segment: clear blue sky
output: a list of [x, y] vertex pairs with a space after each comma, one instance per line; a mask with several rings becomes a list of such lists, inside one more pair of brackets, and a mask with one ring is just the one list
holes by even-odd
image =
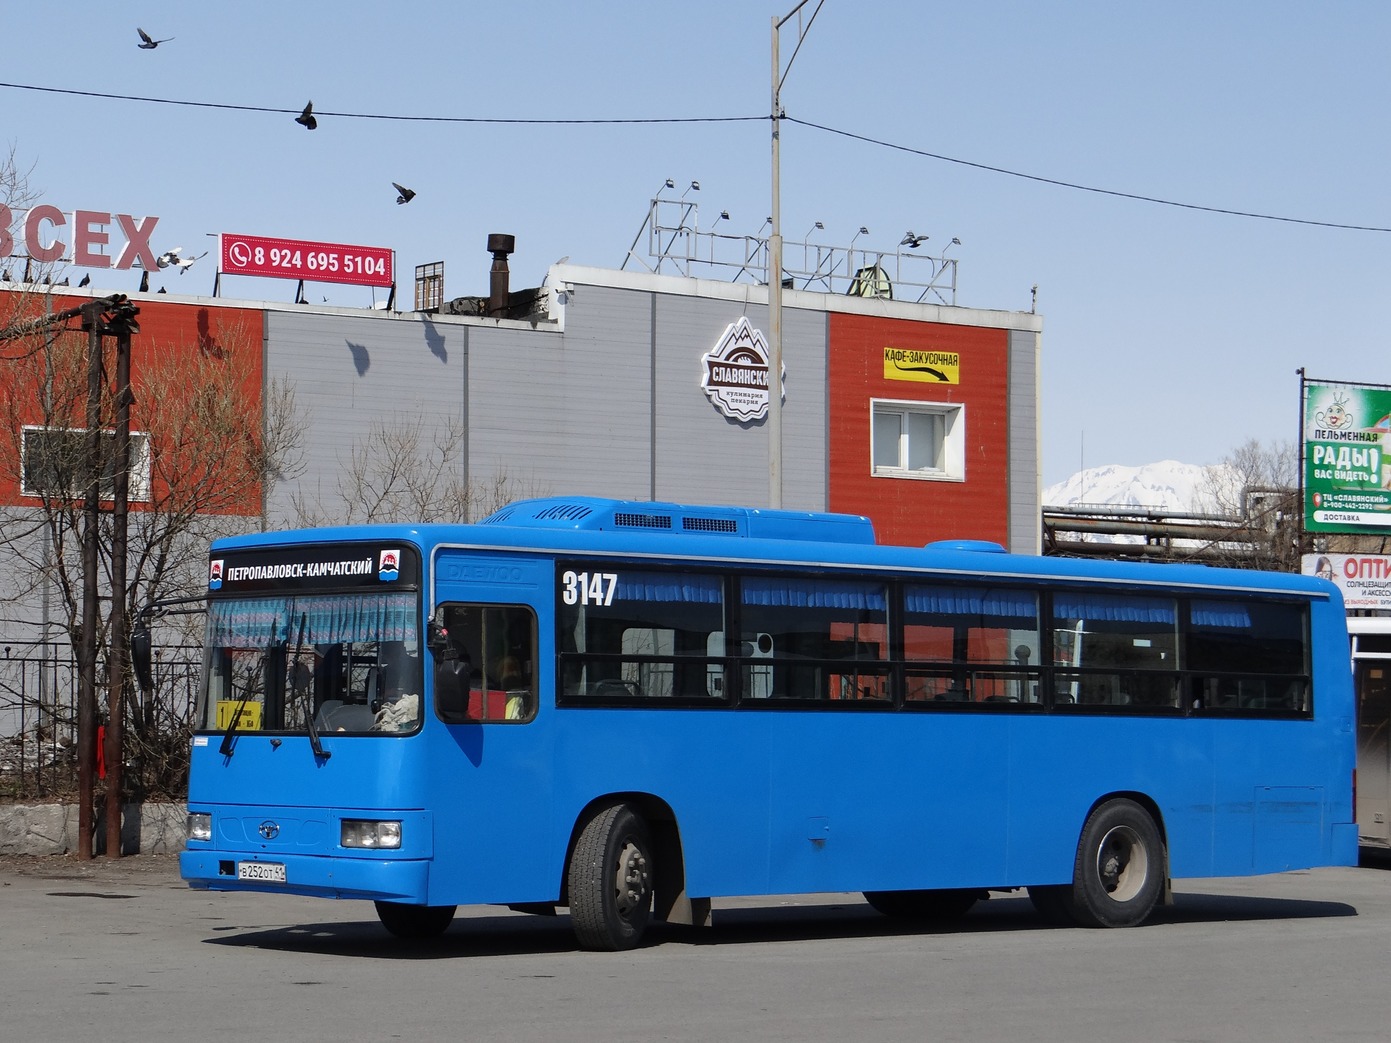
[[[1386, 288], [1391, 277], [1391, 234], [1225, 215], [1068, 188], [966, 165], [1205, 207], [1335, 224], [1391, 227], [1387, 122], [1391, 4], [1243, 0], [1162, 4], [826, 0], [787, 77], [782, 99], [787, 116], [902, 146], [890, 149], [792, 123], [782, 137], [783, 235], [798, 240], [819, 219], [826, 243], [846, 246], [862, 224], [872, 231], [856, 245], [892, 250], [909, 227], [940, 245], [958, 236], [960, 305], [1027, 311], [1034, 284], [1042, 317], [1042, 480], [1052, 485], [1085, 464], [1214, 463], [1250, 437], [1269, 444], [1298, 438], [1298, 367], [1316, 378], [1391, 383]], [[46, 203], [161, 217], [153, 246], [201, 253], [213, 232], [241, 232], [393, 247], [405, 286], [415, 264], [444, 260], [447, 297], [487, 292], [487, 233], [515, 233], [514, 286], [536, 286], [554, 260], [618, 268], [661, 181], [700, 182], [701, 225], [726, 208], [731, 233], [756, 234], [770, 210], [768, 121], [659, 125], [541, 125], [373, 120], [323, 115], [311, 134], [280, 113], [102, 99], [1, 87], [0, 145], [12, 147]], [[796, 1], [438, 3], [26, 3], [6, 2], [4, 83], [297, 112], [311, 98], [318, 112], [517, 120], [767, 116], [770, 102], [770, 22]], [[223, 296], [292, 297], [294, 285], [224, 280]], [[171, 291], [210, 293], [213, 268], [164, 277]], [[366, 304], [367, 290], [322, 286], [334, 304]], [[134, 289], [138, 274], [105, 273], [112, 290]], [[396, 206], [392, 180], [419, 192], [410, 206]], [[135, 27], [172, 41], [141, 51]]]

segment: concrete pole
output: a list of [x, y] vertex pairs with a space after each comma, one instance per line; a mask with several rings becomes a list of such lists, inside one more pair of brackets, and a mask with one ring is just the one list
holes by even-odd
[[123, 852], [121, 842], [124, 749], [123, 726], [128, 653], [126, 598], [128, 511], [130, 456], [130, 407], [132, 399], [130, 384], [132, 321], [123, 311], [115, 320], [116, 348], [116, 439], [113, 472], [113, 524], [111, 569], [112, 589], [108, 649], [108, 718], [105, 749], [107, 776], [106, 801], [106, 855], [119, 858]]
[[783, 365], [782, 292], [783, 246], [780, 224], [780, 78], [779, 33], [782, 20], [774, 16], [772, 20], [771, 63], [771, 217], [768, 272], [770, 361], [769, 372], [768, 439], [769, 506], [776, 509], [782, 507], [782, 429], [781, 376]]

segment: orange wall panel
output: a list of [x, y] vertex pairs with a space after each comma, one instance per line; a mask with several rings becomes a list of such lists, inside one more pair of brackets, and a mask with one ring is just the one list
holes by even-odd
[[[147, 431], [147, 417], [159, 397], [146, 384], [147, 377], [157, 368], [191, 369], [201, 356], [223, 360], [236, 383], [238, 396], [255, 412], [258, 424], [263, 410], [263, 313], [258, 309], [210, 306], [137, 298], [139, 332], [131, 337], [132, 431]], [[41, 424], [44, 417], [36, 405], [22, 407], [24, 400], [38, 403], [35, 390], [14, 387], [18, 367], [6, 367], [7, 386], [0, 389], [21, 406], [10, 409], [6, 424]], [[17, 459], [10, 459], [0, 471], [0, 501], [8, 505], [36, 505], [38, 501], [21, 495]], [[259, 514], [261, 507], [261, 490], [259, 482], [236, 501], [219, 506], [218, 513]], [[48, 313], [60, 312], [85, 304], [90, 298], [53, 296]], [[104, 337], [107, 381], [114, 381], [115, 337]], [[19, 444], [18, 432], [6, 431], [0, 445], [8, 456], [16, 456]], [[63, 335], [73, 339], [84, 353], [88, 335], [80, 332], [80, 320], [74, 319], [67, 328], [74, 331]], [[4, 345], [8, 356], [22, 349], [24, 341]], [[151, 496], [157, 501], [164, 492], [156, 477]], [[84, 416], [74, 416], [73, 426], [84, 426]], [[157, 436], [150, 450], [157, 455], [161, 450]], [[131, 510], [144, 510], [144, 504], [132, 501]], [[37, 307], [43, 300], [36, 295], [28, 304]], [[111, 411], [107, 407], [103, 419], [109, 428]]]
[[[830, 317], [828, 380], [829, 510], [866, 515], [873, 520], [880, 543], [918, 545], [940, 539], [986, 539], [1008, 545], [1008, 334], [1005, 330], [832, 313]], [[965, 407], [965, 481], [875, 477], [871, 467], [871, 399], [959, 404]], [[958, 384], [886, 379], [883, 352], [889, 347], [909, 350], [949, 352], [959, 355]]]

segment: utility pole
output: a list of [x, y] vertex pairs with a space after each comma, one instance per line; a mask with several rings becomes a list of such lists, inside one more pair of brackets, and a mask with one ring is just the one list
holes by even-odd
[[779, 39], [780, 29], [810, 1], [802, 0], [789, 13], [780, 19], [774, 16], [772, 20], [771, 65], [772, 76], [771, 119], [771, 191], [768, 278], [770, 343], [768, 437], [769, 503], [772, 508], [781, 508], [783, 500], [783, 433], [782, 400], [783, 344], [783, 244], [780, 215], [780, 123], [783, 115], [780, 100], [782, 82], [824, 0], [820, 0], [804, 26], [799, 25], [798, 41], [784, 71], [780, 66]]
[[96, 665], [98, 602], [98, 538], [100, 499], [100, 399], [102, 379], [102, 301], [94, 301], [82, 308], [82, 328], [88, 335], [88, 393], [86, 407], [86, 439], [82, 547], [83, 590], [81, 631], [76, 652], [79, 669], [77, 709], [77, 745], [79, 798], [78, 821], [78, 858], [89, 861], [93, 856], [96, 713]]
[[107, 771], [106, 810], [106, 855], [118, 858], [122, 853], [121, 843], [124, 745], [124, 697], [128, 679], [129, 643], [126, 606], [130, 448], [130, 409], [133, 399], [130, 384], [132, 334], [140, 331], [135, 319], [139, 309], [124, 300], [108, 313], [106, 331], [116, 337], [116, 422], [113, 476], [113, 523], [111, 573], [112, 594], [108, 650], [108, 719], [104, 754]]

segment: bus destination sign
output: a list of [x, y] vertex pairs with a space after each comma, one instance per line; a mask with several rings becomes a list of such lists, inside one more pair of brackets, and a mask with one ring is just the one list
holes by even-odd
[[414, 548], [397, 543], [388, 546], [369, 543], [343, 543], [345, 544], [304, 546], [293, 549], [213, 550], [209, 563], [208, 585], [210, 594], [221, 595], [255, 591], [292, 591], [298, 589], [378, 588], [385, 586], [401, 588], [418, 586], [420, 577], [419, 555]]

